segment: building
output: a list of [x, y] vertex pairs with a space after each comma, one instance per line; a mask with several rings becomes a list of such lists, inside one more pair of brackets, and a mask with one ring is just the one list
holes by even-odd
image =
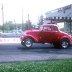
[[64, 31], [66, 32], [70, 32], [71, 34], [72, 30], [72, 4], [68, 5], [64, 7], [58, 8], [54, 10], [46, 12], [45, 16], [46, 15], [44, 22], [45, 23], [57, 23], [64, 22]]

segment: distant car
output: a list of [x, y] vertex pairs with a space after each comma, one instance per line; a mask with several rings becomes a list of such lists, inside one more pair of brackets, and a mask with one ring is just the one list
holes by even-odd
[[24, 32], [21, 30], [14, 30], [12, 31], [11, 32], [11, 33], [15, 33], [20, 34]]
[[59, 30], [59, 29], [56, 24], [43, 24], [42, 27], [41, 25], [39, 30], [28, 30], [24, 32], [24, 33], [20, 38], [22, 46], [23, 45], [29, 48], [30, 47], [34, 44], [32, 43], [44, 43], [42, 44], [47, 43], [52, 43], [53, 44], [55, 48], [68, 48], [70, 45], [72, 41], [72, 40], [71, 36], [66, 33], [63, 32]]
[[8, 38], [13, 37], [11, 38], [16, 37], [20, 37], [22, 35], [23, 31], [21, 30], [13, 30], [13, 31], [6, 33], [0, 33], [0, 37], [4, 38]]

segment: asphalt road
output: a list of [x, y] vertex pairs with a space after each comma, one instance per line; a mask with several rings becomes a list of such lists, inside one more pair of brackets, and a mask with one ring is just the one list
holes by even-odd
[[55, 49], [52, 45], [48, 44], [47, 45], [39, 44], [34, 44], [32, 48], [26, 48], [19, 43], [6, 43], [4, 44], [0, 44], [0, 62], [5, 62], [14, 61], [18, 61], [22, 60], [20, 61], [34, 60], [42, 60], [55, 59], [59, 59], [72, 58], [72, 47], [70, 47], [67, 49]]

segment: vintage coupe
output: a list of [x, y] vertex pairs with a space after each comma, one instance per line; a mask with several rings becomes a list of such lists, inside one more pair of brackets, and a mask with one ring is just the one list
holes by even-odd
[[25, 31], [23, 34], [20, 38], [21, 42], [21, 44], [28, 48], [32, 46], [34, 42], [35, 43], [44, 43], [42, 44], [47, 43], [52, 43], [53, 44], [55, 48], [68, 48], [70, 45], [72, 40], [71, 35], [68, 35], [67, 33], [60, 31], [57, 25], [55, 24], [44, 24], [41, 26], [40, 27], [38, 30], [33, 30], [35, 29]]

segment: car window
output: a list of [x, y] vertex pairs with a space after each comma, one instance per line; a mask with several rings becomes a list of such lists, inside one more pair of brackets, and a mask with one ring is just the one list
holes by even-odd
[[43, 26], [42, 25], [39, 29], [39, 30], [43, 30]]
[[58, 28], [56, 26], [52, 26], [52, 30], [57, 31], [58, 31]]
[[51, 30], [51, 27], [47, 27], [45, 26], [44, 25], [43, 30], [49, 30], [47, 31]]

